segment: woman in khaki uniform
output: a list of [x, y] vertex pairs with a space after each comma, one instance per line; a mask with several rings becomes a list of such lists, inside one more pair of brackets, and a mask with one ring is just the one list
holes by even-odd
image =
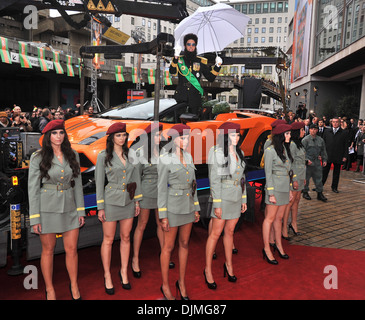
[[195, 168], [192, 157], [189, 153], [185, 151], [189, 142], [190, 127], [183, 124], [176, 124], [168, 132], [169, 142], [164, 148], [170, 148], [166, 153], [160, 156], [158, 167], [158, 208], [159, 216], [164, 234], [164, 241], [160, 258], [162, 278], [162, 285], [160, 289], [166, 299], [174, 299], [169, 286], [168, 276], [171, 253], [173, 250], [178, 230], [179, 232], [179, 279], [175, 284], [177, 289], [180, 293], [182, 299], [188, 299], [185, 283], [185, 273], [187, 264], [188, 252], [188, 245], [192, 227], [192, 223], [198, 221], [200, 217], [199, 212], [200, 208], [197, 196], [196, 185]]
[[233, 272], [232, 255], [234, 230], [241, 214], [247, 210], [247, 202], [244, 171], [245, 167], [244, 154], [240, 147], [243, 140], [240, 134], [240, 125], [232, 122], [226, 122], [218, 128], [220, 133], [217, 139], [217, 145], [211, 148], [208, 155], [209, 177], [211, 193], [213, 203], [211, 215], [212, 219], [212, 227], [206, 245], [206, 266], [204, 272], [205, 280], [209, 289], [216, 289], [217, 285], [213, 280], [212, 269], [212, 264], [213, 254], [218, 240], [223, 230], [224, 230], [223, 240], [226, 260], [223, 266], [224, 276], [228, 273], [228, 280], [235, 283], [237, 279]]
[[274, 226], [275, 240], [274, 249], [278, 251], [281, 258], [288, 259], [288, 255], [284, 253], [281, 240], [282, 221], [286, 205], [288, 204], [291, 196], [290, 185], [290, 176], [292, 157], [289, 150], [288, 152], [284, 145], [284, 142], [289, 143], [291, 135], [291, 126], [286, 124], [280, 124], [272, 130], [272, 145], [265, 150], [264, 155], [264, 165], [266, 180], [266, 190], [265, 201], [267, 208], [267, 212], [263, 224], [263, 240], [264, 244], [263, 255], [264, 259], [266, 258], [267, 262], [273, 264], [278, 264], [277, 260], [275, 260], [270, 248], [269, 238], [271, 227]]
[[289, 225], [289, 229], [292, 229], [295, 235], [301, 235], [298, 231], [297, 224], [298, 209], [301, 196], [301, 193], [304, 188], [306, 175], [305, 153], [305, 149], [300, 140], [304, 137], [305, 133], [304, 126], [306, 125], [302, 122], [294, 122], [290, 125], [292, 126], [290, 148], [290, 152], [293, 158], [292, 168], [293, 172], [293, 184], [291, 188], [293, 196], [289, 203], [286, 207], [283, 219], [283, 231], [282, 229], [283, 238], [289, 240], [288, 235], [288, 223], [290, 212], [291, 214], [291, 222]]
[[141, 211], [138, 217], [138, 222], [134, 232], [133, 245], [132, 270], [134, 277], [140, 278], [142, 274], [139, 267], [139, 253], [143, 237], [144, 231], [148, 222], [150, 212], [154, 209], [157, 228], [157, 235], [161, 248], [163, 243], [163, 232], [160, 225], [157, 207], [157, 167], [160, 151], [160, 143], [162, 128], [162, 124], [150, 124], [139, 137], [130, 147], [130, 154], [131, 162], [135, 165], [139, 172], [139, 176], [141, 177], [141, 191], [143, 195], [143, 198], [140, 202]]
[[[106, 294], [114, 294], [114, 288], [112, 282], [110, 271], [111, 255], [112, 246], [114, 239], [118, 220], [120, 224], [120, 238], [121, 268], [118, 273], [123, 289], [131, 289], [127, 274], [130, 248], [130, 234], [132, 227], [134, 217], [140, 213], [139, 202], [142, 198], [140, 191], [140, 186], [136, 183], [140, 180], [138, 170], [128, 161], [128, 146], [127, 148], [128, 136], [125, 123], [119, 123], [112, 124], [107, 131], [108, 136], [106, 146], [106, 150], [100, 152], [97, 158], [97, 162], [95, 171], [96, 193], [97, 198], [98, 218], [102, 222], [103, 230], [103, 241], [101, 247], [101, 257], [104, 269], [105, 287]], [[105, 177], [108, 182], [105, 187]]]
[[78, 265], [77, 245], [79, 232], [79, 228], [84, 224], [85, 211], [82, 185], [78, 154], [72, 150], [64, 126], [64, 120], [55, 120], [48, 123], [42, 132], [44, 135], [41, 149], [33, 154], [30, 159], [28, 184], [30, 224], [34, 233], [39, 234], [42, 245], [41, 266], [46, 288], [46, 299], [56, 299], [52, 278], [53, 272], [53, 256], [56, 243], [56, 234], [62, 234], [66, 258], [66, 266], [70, 279], [70, 290], [72, 299], [81, 299], [77, 283]]

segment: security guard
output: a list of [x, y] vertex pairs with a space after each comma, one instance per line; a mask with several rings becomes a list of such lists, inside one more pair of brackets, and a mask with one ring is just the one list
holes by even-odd
[[303, 191], [303, 199], [312, 200], [308, 193], [309, 189], [309, 181], [312, 177], [316, 187], [317, 195], [317, 199], [326, 202], [327, 198], [323, 194], [322, 171], [321, 159], [324, 167], [327, 163], [327, 154], [324, 140], [321, 137], [317, 136], [318, 128], [316, 124], [311, 124], [309, 130], [310, 134], [306, 136], [302, 139], [302, 145], [304, 146], [306, 153], [306, 182]]
[[171, 75], [178, 75], [178, 83], [174, 97], [178, 103], [185, 102], [190, 107], [190, 112], [197, 115], [202, 104], [202, 98], [204, 92], [200, 84], [200, 80], [202, 73], [208, 81], [213, 82], [220, 71], [222, 60], [218, 55], [216, 58], [214, 67], [209, 68], [207, 65], [207, 59], [202, 57], [197, 56], [196, 45], [197, 47], [198, 39], [196, 35], [191, 33], [184, 36], [184, 55], [179, 55], [182, 49], [180, 45], [175, 46], [174, 56], [169, 69]]

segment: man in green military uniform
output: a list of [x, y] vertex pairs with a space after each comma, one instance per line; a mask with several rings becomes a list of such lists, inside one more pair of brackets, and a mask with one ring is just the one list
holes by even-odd
[[306, 182], [303, 191], [303, 199], [312, 200], [308, 193], [309, 189], [309, 181], [312, 177], [316, 187], [317, 195], [317, 199], [326, 202], [327, 198], [323, 194], [322, 171], [321, 159], [324, 167], [327, 162], [327, 154], [324, 141], [321, 137], [317, 136], [318, 129], [317, 125], [311, 124], [309, 130], [310, 134], [306, 136], [302, 139], [302, 145], [304, 146], [306, 153]]
[[202, 98], [204, 92], [200, 84], [200, 80], [202, 73], [208, 81], [213, 82], [220, 71], [222, 60], [218, 55], [216, 58], [214, 67], [209, 68], [207, 64], [207, 59], [202, 57], [197, 56], [196, 45], [197, 47], [198, 37], [194, 34], [187, 34], [184, 38], [184, 55], [179, 55], [182, 49], [180, 45], [175, 46], [174, 56], [169, 69], [171, 75], [178, 75], [178, 83], [174, 97], [178, 103], [185, 102], [189, 107], [189, 111], [197, 115], [202, 104]]

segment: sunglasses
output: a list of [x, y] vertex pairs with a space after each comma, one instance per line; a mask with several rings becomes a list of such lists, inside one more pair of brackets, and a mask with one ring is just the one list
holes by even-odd
[[187, 46], [191, 46], [195, 47], [197, 45], [194, 43], [186, 43]]

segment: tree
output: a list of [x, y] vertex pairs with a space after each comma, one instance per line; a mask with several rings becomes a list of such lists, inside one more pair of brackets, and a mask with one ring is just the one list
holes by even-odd
[[360, 105], [359, 100], [356, 96], [350, 95], [352, 96], [344, 96], [340, 99], [336, 108], [336, 112], [337, 116], [342, 117], [347, 117], [347, 119], [354, 118], [358, 118], [360, 109]]

